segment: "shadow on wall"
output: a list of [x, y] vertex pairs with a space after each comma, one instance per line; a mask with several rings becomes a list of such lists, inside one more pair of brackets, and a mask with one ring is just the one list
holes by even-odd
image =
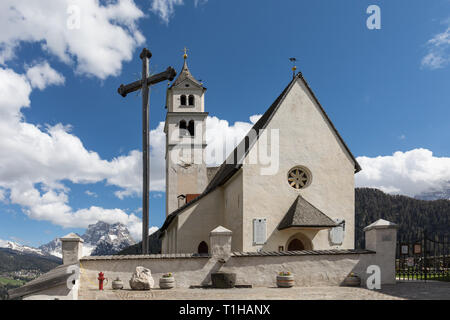
[[211, 282], [211, 274], [220, 271], [223, 265], [224, 264], [219, 261], [215, 261], [215, 263], [214, 263], [201, 283], [201, 285], [205, 286], [210, 284]]

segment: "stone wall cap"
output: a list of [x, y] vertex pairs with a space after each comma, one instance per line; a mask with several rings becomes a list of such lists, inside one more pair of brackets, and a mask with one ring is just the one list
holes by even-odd
[[398, 227], [398, 225], [394, 223], [383, 219], [380, 219], [367, 226], [362, 230], [367, 231], [374, 229], [397, 229]]
[[210, 232], [210, 235], [232, 235], [232, 231], [222, 226], [218, 226]]
[[84, 242], [84, 240], [76, 234], [74, 233], [70, 233], [66, 235], [63, 237], [59, 239], [62, 241], [69, 241]]

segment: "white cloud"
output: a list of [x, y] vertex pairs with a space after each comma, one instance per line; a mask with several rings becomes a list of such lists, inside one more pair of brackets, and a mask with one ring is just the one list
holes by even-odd
[[[173, 14], [175, 9], [173, 8], [177, 5], [184, 5], [183, 0], [152, 0], [151, 7], [151, 11], [158, 15], [166, 24], [170, 21], [169, 20]], [[197, 1], [196, 4], [197, 6]]]
[[428, 52], [422, 60], [422, 66], [431, 69], [437, 69], [446, 67], [450, 62], [450, 25], [444, 32], [437, 34], [431, 39], [427, 43]]
[[[250, 122], [236, 122], [231, 126], [228, 121], [208, 116], [206, 120], [206, 162], [208, 166], [214, 166], [219, 165], [224, 161], [226, 157], [244, 137], [261, 115], [250, 116]], [[142, 163], [141, 159], [142, 155], [140, 151], [134, 150], [127, 156], [117, 158], [112, 160], [111, 164], [114, 169], [106, 179], [108, 184], [119, 186], [123, 188], [115, 193], [121, 199], [128, 196], [139, 195], [142, 191]], [[150, 158], [150, 190], [164, 192], [165, 190], [165, 149], [166, 139], [164, 131], [164, 122], [160, 122], [158, 126], [150, 132], [150, 141], [151, 145]], [[220, 150], [218, 156], [214, 152]]]
[[29, 80], [32, 87], [37, 89], [44, 90], [47, 86], [52, 85], [61, 85], [65, 83], [65, 79], [62, 75], [52, 68], [51, 68], [47, 61], [36, 65], [32, 67], [27, 68], [26, 76]]
[[450, 179], [450, 158], [446, 157], [435, 157], [430, 150], [419, 148], [405, 152], [397, 151], [391, 156], [380, 156], [372, 158], [363, 156], [356, 158], [363, 170], [358, 173], [355, 178], [356, 187], [371, 187], [380, 189], [388, 193], [401, 194], [410, 196], [414, 196], [430, 190], [440, 190], [449, 185]]
[[260, 114], [256, 114], [258, 115], [254, 115], [250, 117], [250, 121], [253, 125], [254, 124], [263, 116]]
[[153, 226], [149, 228], [149, 230], [148, 234], [150, 235], [157, 231], [158, 229], [159, 231], [159, 228], [154, 226]]
[[128, 157], [119, 158], [108, 161], [100, 159], [97, 153], [85, 149], [80, 139], [69, 132], [69, 127], [58, 124], [43, 130], [39, 127], [24, 121], [20, 109], [30, 105], [29, 95], [32, 91], [29, 80], [24, 75], [20, 75], [9, 69], [0, 68], [0, 128], [0, 187], [3, 202], [5, 199], [5, 190], [9, 191], [9, 201], [22, 207], [24, 211], [30, 218], [38, 220], [45, 220], [64, 227], [86, 227], [90, 224], [100, 220], [112, 223], [121, 222], [130, 227], [140, 223], [140, 219], [133, 215], [129, 215], [119, 209], [104, 209], [96, 206], [75, 211], [68, 205], [68, 194], [69, 190], [61, 181], [68, 180], [74, 183], [92, 183], [117, 179], [116, 175], [120, 176], [120, 172], [123, 167], [122, 163], [129, 163]]
[[6, 198], [5, 190], [1, 188], [0, 189], [0, 202], [5, 202]]
[[[136, 22], [145, 15], [136, 5], [133, 0], [122, 0], [102, 2], [95, 0], [42, 0], [38, 1], [18, 0], [1, 0], [0, 6], [0, 64], [4, 64], [15, 57], [15, 50], [24, 42], [40, 43], [43, 50], [57, 57], [65, 63], [75, 66], [77, 72], [102, 79], [119, 74], [124, 61], [130, 61], [135, 48], [143, 43], [145, 39], [141, 32], [137, 29]], [[79, 16], [75, 13], [67, 10], [72, 6], [79, 8]], [[70, 24], [74, 21], [79, 21], [79, 28], [69, 28]]]
[[85, 193], [86, 195], [97, 198], [98, 196], [96, 193], [89, 190], [86, 190]]
[[[175, 6], [185, 5], [183, 0], [152, 0], [150, 9], [153, 13], [157, 15], [167, 24], [172, 16], [174, 15], [175, 10]], [[209, 1], [207, 0], [194, 0], [194, 6], [197, 7], [205, 4]]]
[[206, 153], [206, 162], [208, 166], [216, 166], [221, 164], [230, 153], [249, 131], [253, 125], [262, 115], [255, 115], [250, 117], [250, 122], [236, 122], [231, 126], [228, 121], [219, 119], [216, 117], [208, 117], [206, 121], [206, 140], [207, 144]]
[[[42, 128], [24, 121], [21, 108], [30, 106], [29, 97], [32, 91], [30, 79], [11, 70], [0, 67], [0, 136], [0, 180], [1, 200], [20, 205], [25, 213], [32, 219], [49, 221], [59, 226], [84, 228], [98, 220], [102, 220], [109, 223], [122, 222], [131, 229], [134, 236], [139, 235], [141, 219], [120, 209], [106, 209], [95, 206], [74, 211], [68, 204], [69, 188], [64, 185], [64, 181], [80, 184], [98, 183], [102, 181], [122, 189], [115, 194], [119, 197], [141, 194], [141, 151], [133, 150], [127, 155], [108, 160], [101, 159], [97, 153], [86, 149], [78, 137], [70, 133], [70, 127], [59, 124]], [[232, 125], [215, 117], [207, 117], [207, 141], [210, 148], [219, 148], [225, 144], [230, 152], [251, 127], [251, 122], [237, 122]], [[151, 133], [151, 191], [165, 191], [165, 143], [164, 124], [162, 121]], [[252, 117], [253, 122], [258, 117]], [[226, 155], [224, 152], [221, 162]]]
[[[145, 15], [132, 0], [43, 0], [37, 1], [15, 0], [1, 0], [0, 7], [0, 118], [0, 201], [19, 205], [31, 219], [50, 221], [58, 226], [83, 228], [100, 220], [111, 223], [121, 222], [127, 225], [133, 237], [137, 240], [141, 235], [141, 219], [120, 209], [107, 209], [96, 206], [73, 211], [68, 202], [69, 189], [63, 181], [81, 184], [102, 182], [122, 188], [115, 194], [120, 197], [141, 194], [141, 152], [133, 150], [127, 155], [108, 160], [101, 159], [97, 153], [86, 149], [78, 137], [70, 133], [70, 126], [60, 124], [43, 127], [25, 122], [21, 109], [30, 107], [30, 95], [33, 89], [44, 90], [48, 85], [63, 85], [66, 79], [45, 61], [31, 66], [26, 65], [26, 74], [19, 74], [5, 65], [16, 56], [16, 50], [24, 43], [39, 43], [44, 52], [73, 67], [76, 73], [103, 79], [117, 75], [121, 72], [123, 62], [130, 61], [135, 48], [144, 43], [145, 39], [135, 23]], [[165, 140], [162, 123], [151, 132], [152, 145], [151, 154], [151, 190], [164, 191], [164, 156]], [[151, 7], [166, 23], [173, 13], [174, 5], [183, 4], [181, 0], [155, 1]], [[96, 197], [95, 193], [88, 190], [86, 194]], [[151, 231], [158, 229], [152, 226]]]
[[0, 248], [4, 248], [9, 246], [8, 245], [9, 241], [0, 239]]
[[206, 4], [208, 1], [209, 0], [194, 0], [194, 6], [197, 7], [197, 6]]

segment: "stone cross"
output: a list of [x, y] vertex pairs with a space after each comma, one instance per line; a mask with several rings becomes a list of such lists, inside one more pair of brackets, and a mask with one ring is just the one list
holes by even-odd
[[176, 77], [176, 72], [172, 67], [168, 67], [164, 72], [149, 77], [149, 60], [152, 56], [151, 52], [145, 47], [140, 55], [142, 62], [142, 79], [126, 85], [121, 85], [118, 90], [118, 93], [124, 97], [129, 93], [142, 89], [142, 113], [143, 135], [143, 190], [142, 221], [142, 254], [148, 254], [148, 246], [149, 206], [149, 174], [150, 176], [149, 163], [149, 88], [150, 86], [166, 80], [172, 81]]

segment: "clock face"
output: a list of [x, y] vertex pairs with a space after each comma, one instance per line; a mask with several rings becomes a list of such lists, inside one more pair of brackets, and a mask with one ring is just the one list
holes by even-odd
[[301, 189], [306, 188], [311, 182], [311, 175], [307, 169], [303, 167], [299, 166], [291, 169], [288, 174], [288, 182], [291, 187], [298, 190]]

